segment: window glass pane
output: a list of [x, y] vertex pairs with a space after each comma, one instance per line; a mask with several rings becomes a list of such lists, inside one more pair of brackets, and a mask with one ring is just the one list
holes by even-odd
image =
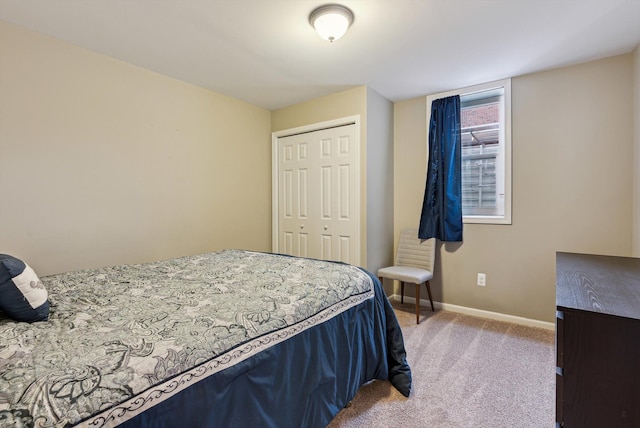
[[497, 180], [496, 162], [500, 149], [499, 131], [500, 113], [499, 97], [492, 94], [483, 98], [474, 93], [473, 99], [466, 100], [461, 96], [462, 166], [462, 187], [463, 201], [462, 206], [464, 215], [499, 215], [499, 208], [497, 204]]
[[463, 211], [466, 212], [475, 208], [490, 208], [495, 211], [497, 198], [496, 181], [496, 157], [480, 159], [467, 159], [463, 160], [462, 180], [463, 190]]

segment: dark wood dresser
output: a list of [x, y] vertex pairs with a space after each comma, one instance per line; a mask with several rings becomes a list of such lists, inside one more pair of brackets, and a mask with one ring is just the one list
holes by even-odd
[[568, 253], [557, 253], [556, 258], [556, 366], [556, 425], [567, 428], [640, 427], [640, 258], [632, 258]]

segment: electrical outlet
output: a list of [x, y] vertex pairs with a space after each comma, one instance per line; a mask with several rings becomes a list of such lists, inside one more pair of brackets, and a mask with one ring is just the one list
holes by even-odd
[[483, 288], [486, 284], [486, 274], [484, 273], [478, 273], [477, 276], [477, 285], [479, 286], [483, 286]]

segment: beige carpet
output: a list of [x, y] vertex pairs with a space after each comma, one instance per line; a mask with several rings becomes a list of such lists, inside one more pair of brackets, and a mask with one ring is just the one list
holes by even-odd
[[387, 382], [375, 381], [363, 386], [350, 405], [339, 413], [327, 428], [352, 427], [379, 427], [492, 428], [511, 427], [524, 428], [553, 427], [555, 423], [555, 360], [553, 331], [475, 317], [439, 310], [434, 313], [423, 308], [420, 326], [415, 324], [415, 313], [412, 305], [402, 305], [393, 303], [403, 331], [408, 360], [412, 370], [413, 384], [410, 398], [405, 398]]

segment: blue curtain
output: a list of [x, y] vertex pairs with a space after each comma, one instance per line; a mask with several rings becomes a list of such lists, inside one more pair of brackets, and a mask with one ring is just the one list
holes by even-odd
[[432, 101], [429, 131], [429, 159], [425, 191], [419, 229], [419, 239], [437, 238], [442, 241], [462, 241], [462, 228], [461, 149], [460, 114], [460, 96], [453, 96]]

